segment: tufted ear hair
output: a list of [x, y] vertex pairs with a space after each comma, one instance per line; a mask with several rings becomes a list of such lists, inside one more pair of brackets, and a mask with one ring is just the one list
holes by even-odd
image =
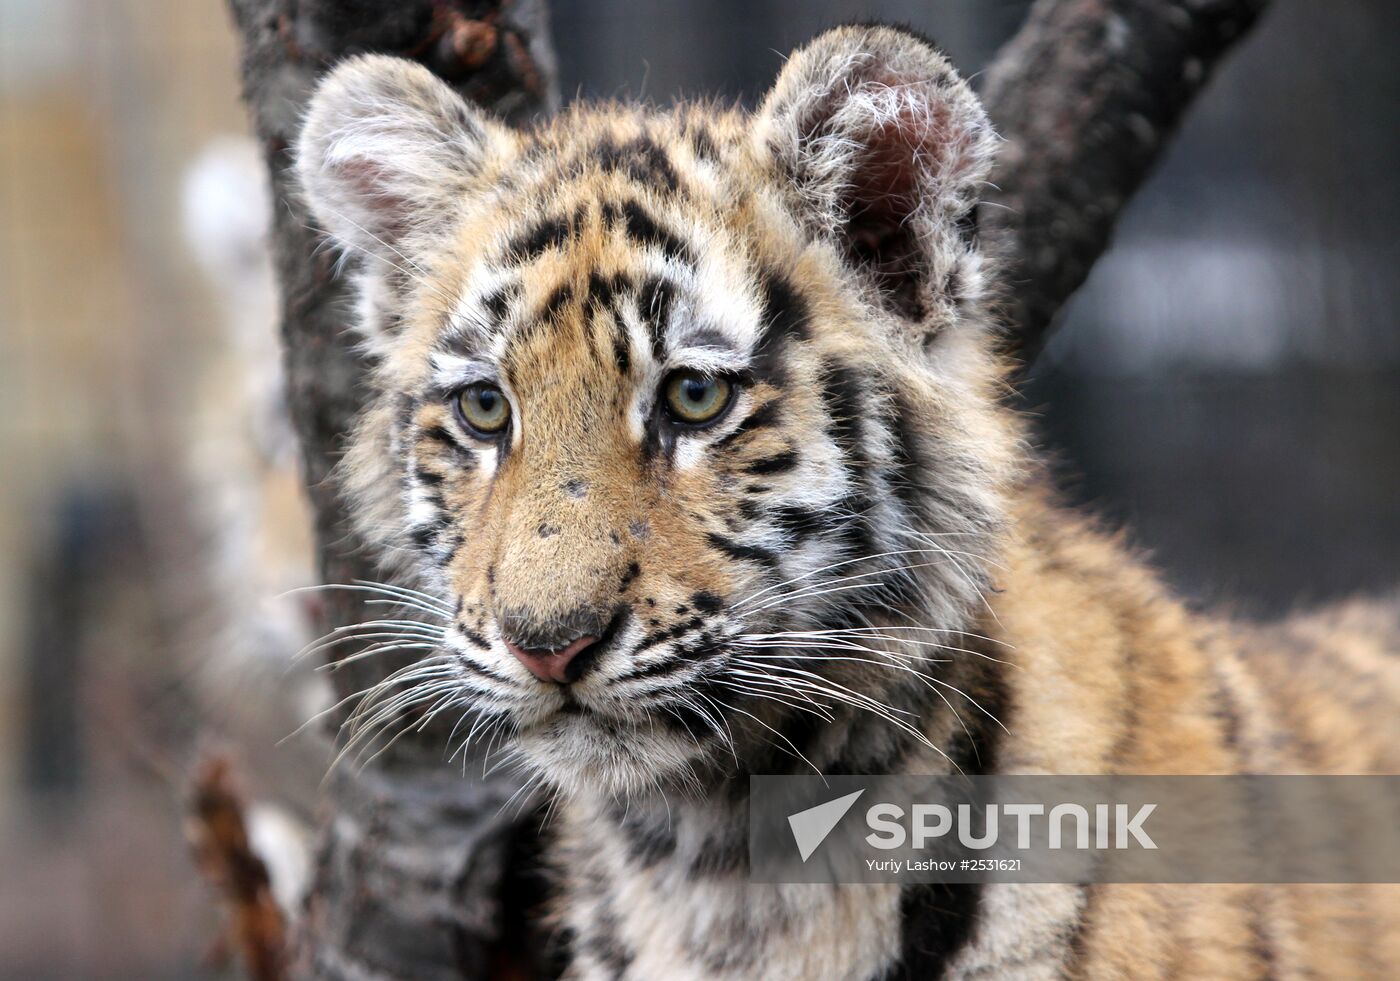
[[471, 184], [494, 154], [511, 152], [515, 145], [515, 135], [468, 104], [447, 85], [418, 63], [379, 54], [348, 58], [322, 79], [313, 97], [295, 148], [296, 174], [315, 219], [344, 249], [366, 253], [396, 263], [410, 256], [414, 235], [439, 230], [456, 212]]
[[891, 27], [850, 26], [825, 32], [792, 54], [758, 113], [754, 139], [791, 192], [794, 211], [811, 232], [830, 239], [871, 284], [884, 304], [911, 320], [923, 320], [940, 294], [947, 291], [958, 257], [969, 254], [974, 228], [972, 216], [981, 184], [989, 172], [997, 140], [980, 102], [944, 56], [922, 38]]

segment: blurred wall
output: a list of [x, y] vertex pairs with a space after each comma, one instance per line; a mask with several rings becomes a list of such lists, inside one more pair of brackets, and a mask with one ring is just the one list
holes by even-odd
[[1376, 39], [1398, 36], [1400, 4], [1379, 0], [1334, 4], [1279, 0], [1195, 107], [1159, 171], [1125, 214], [1114, 245], [1069, 307], [1062, 331], [1039, 366], [1028, 400], [1043, 410], [1044, 432], [1062, 455], [1062, 472], [1073, 496], [1128, 526], [1187, 595], [1261, 614], [1400, 583], [1400, 241], [1400, 197], [1396, 184], [1400, 139], [1393, 117], [1400, 100], [1400, 70]]
[[[172, 623], [185, 615], [179, 596], [159, 587], [157, 544], [183, 527], [173, 475], [191, 388], [211, 355], [209, 310], [179, 238], [179, 178], [190, 156], [216, 132], [241, 132], [246, 124], [237, 98], [235, 45], [218, 0], [0, 0], [0, 824], [0, 975], [8, 977], [187, 977], [201, 965], [215, 933], [203, 886], [193, 879], [181, 832], [173, 774], [160, 772], [165, 735], [148, 727], [153, 704], [171, 685]], [[142, 749], [123, 743], [123, 732], [156, 732]]]

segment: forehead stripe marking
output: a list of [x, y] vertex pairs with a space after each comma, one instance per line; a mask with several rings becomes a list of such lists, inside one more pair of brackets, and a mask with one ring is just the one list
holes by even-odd
[[482, 300], [482, 306], [492, 321], [492, 326], [497, 326], [505, 319], [510, 307], [518, 292], [518, 287], [504, 287], [493, 292]]
[[625, 376], [629, 374], [631, 366], [630, 341], [623, 323], [615, 318], [613, 337], [613, 353], [616, 366], [620, 374]]
[[544, 219], [521, 234], [507, 246], [507, 252], [517, 261], [528, 262], [538, 257], [550, 248], [561, 248], [572, 236], [582, 221], [585, 209], [581, 206], [570, 216], [554, 216]]
[[621, 214], [624, 221], [627, 235], [638, 243], [659, 248], [666, 257], [693, 263], [694, 258], [690, 246], [670, 231], [660, 226], [654, 218], [636, 201], [628, 201], [621, 206]]
[[573, 285], [569, 282], [563, 282], [551, 292], [542, 305], [537, 315], [538, 320], [549, 320], [554, 318], [557, 314], [573, 297]]
[[673, 191], [678, 188], [678, 179], [674, 168], [664, 149], [645, 134], [640, 134], [621, 145], [609, 137], [601, 140], [592, 151], [604, 172], [622, 172], [636, 182], [646, 185], [660, 184]]
[[693, 151], [696, 157], [702, 160], [715, 160], [719, 155], [719, 149], [714, 138], [705, 125], [692, 120], [687, 123], [684, 134], [690, 139]]
[[621, 318], [617, 316], [616, 301], [618, 293], [628, 288], [631, 282], [627, 274], [619, 272], [611, 276], [605, 276], [595, 271], [590, 272], [587, 289], [588, 300], [596, 322], [604, 312], [613, 316], [612, 352], [619, 374], [629, 375], [631, 365], [630, 340], [626, 327]]
[[658, 277], [651, 277], [644, 283], [638, 298], [639, 312], [648, 327], [653, 355], [658, 362], [663, 362], [666, 357], [665, 333], [674, 299], [674, 289], [670, 283]]
[[604, 276], [595, 270], [590, 272], [588, 281], [587, 294], [590, 301], [605, 309], [610, 309], [618, 292], [626, 287], [629, 281], [625, 274], [619, 273], [612, 276]]

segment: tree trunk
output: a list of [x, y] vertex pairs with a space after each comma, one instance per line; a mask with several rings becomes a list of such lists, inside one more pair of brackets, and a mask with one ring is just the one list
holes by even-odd
[[[289, 407], [303, 447], [306, 482], [314, 508], [321, 575], [327, 584], [379, 579], [373, 559], [353, 536], [330, 475], [361, 404], [367, 369], [348, 329], [348, 287], [295, 192], [289, 150], [317, 77], [340, 58], [376, 50], [419, 60], [466, 96], [511, 122], [520, 123], [556, 107], [555, 71], [543, 0], [229, 0], [241, 39], [244, 95], [270, 171], [275, 204], [272, 244], [281, 291]], [[503, 804], [519, 785], [510, 777], [466, 779], [443, 761], [444, 732], [412, 733], [364, 769], [341, 763], [329, 779], [312, 891], [295, 940], [293, 971], [297, 976], [426, 979], [500, 976], [509, 915], [502, 902], [511, 856], [530, 826], [519, 827]], [[382, 679], [396, 664], [376, 657], [348, 665], [332, 674], [336, 697], [342, 699]], [[365, 619], [359, 593], [334, 591], [326, 595], [328, 627]], [[332, 653], [343, 658], [356, 649], [346, 644]]]
[[[1222, 55], [1255, 19], [1267, 0], [1037, 0], [1025, 25], [987, 72], [984, 99], [1007, 143], [981, 220], [1006, 262], [1011, 346], [1028, 358], [1038, 351], [1058, 310], [1106, 247], [1115, 219], [1163, 149], [1166, 139]], [[276, 204], [273, 244], [282, 293], [289, 406], [302, 443], [325, 583], [375, 579], [374, 561], [355, 540], [329, 477], [362, 399], [366, 367], [347, 332], [347, 289], [293, 190], [288, 151], [315, 80], [334, 61], [357, 52], [380, 51], [417, 59], [483, 106], [516, 123], [556, 107], [555, 75], [542, 0], [229, 0], [242, 41], [244, 93], [270, 169]], [[465, 779], [443, 763], [443, 733], [413, 734], [365, 769], [337, 768], [328, 784], [313, 887], [297, 936], [294, 972], [300, 976], [375, 978], [465, 978], [512, 976], [500, 950], [519, 901], [508, 892], [514, 854], [529, 843], [531, 826], [501, 806], [518, 785], [509, 778]], [[376, 658], [350, 664], [333, 676], [339, 698], [364, 689], [395, 667]], [[349, 624], [364, 618], [354, 593], [331, 593], [326, 603], [329, 625]]]
[[1041, 351], [1059, 311], [1107, 247], [1119, 214], [1161, 155], [1184, 112], [1228, 50], [1253, 24], [1269, 0], [1037, 0], [1021, 29], [998, 54], [984, 76], [983, 99], [999, 133], [1005, 140], [979, 218], [1004, 263], [1003, 274], [1009, 291], [1004, 312], [1010, 349], [1028, 364]]

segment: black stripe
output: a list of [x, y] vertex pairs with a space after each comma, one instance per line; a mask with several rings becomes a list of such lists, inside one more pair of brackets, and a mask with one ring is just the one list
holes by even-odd
[[[680, 672], [692, 668], [691, 662], [672, 657], [633, 669], [610, 680], [608, 684], [614, 684], [645, 679], [662, 677]], [[638, 651], [634, 650], [633, 655]]]
[[972, 940], [977, 923], [981, 884], [959, 884], [925, 883], [904, 888], [901, 897], [901, 957], [897, 964], [880, 976], [880, 981], [928, 981], [942, 977], [953, 956]]
[[465, 625], [459, 624], [459, 629], [466, 640], [479, 649], [488, 651], [492, 648], [490, 644], [483, 635], [466, 627]]
[[1264, 903], [1263, 890], [1255, 892], [1256, 904], [1252, 911], [1251, 923], [1252, 945], [1258, 966], [1260, 981], [1273, 981], [1280, 976], [1278, 958], [1273, 939], [1270, 934], [1266, 911], [1259, 906]]
[[477, 458], [476, 454], [465, 448], [449, 430], [442, 426], [431, 426], [419, 430], [418, 435], [419, 440], [435, 443], [453, 452], [458, 466], [464, 469], [473, 469], [477, 463]]
[[799, 461], [798, 455], [794, 452], [789, 450], [770, 457], [757, 460], [748, 464], [744, 468], [745, 472], [752, 475], [767, 475], [787, 472], [795, 468]]
[[570, 237], [571, 227], [569, 220], [563, 216], [554, 216], [543, 220], [525, 231], [508, 245], [507, 250], [516, 260], [523, 262], [533, 260], [550, 248], [561, 248]]
[[456, 660], [458, 664], [469, 669], [477, 674], [514, 689], [515, 682], [487, 667], [478, 663], [473, 659], [459, 652]]
[[986, 656], [975, 658], [975, 675], [960, 686], [975, 703], [986, 710], [967, 713], [966, 727], [958, 726], [951, 744], [946, 749], [948, 757], [965, 775], [983, 775], [997, 772], [1003, 730], [992, 718], [1005, 720], [1011, 708], [1011, 694], [1004, 673], [1004, 665], [988, 659], [996, 655], [990, 649], [993, 645], [973, 637], [962, 635], [951, 645]]
[[713, 136], [703, 124], [693, 123], [684, 131], [691, 143], [692, 150], [697, 158], [702, 160], [713, 161], [719, 158], [719, 149]]
[[438, 563], [443, 566], [449, 566], [454, 563], [459, 553], [466, 543], [466, 537], [460, 534], [456, 534], [453, 538], [446, 553]]
[[453, 448], [459, 448], [457, 441], [447, 429], [441, 426], [432, 426], [420, 430], [420, 439], [441, 443]]
[[716, 446], [721, 448], [729, 446], [747, 433], [773, 425], [778, 420], [779, 400], [773, 399], [761, 405], [735, 427], [732, 431], [716, 442]]
[[606, 896], [596, 900], [595, 917], [579, 938], [580, 945], [597, 959], [601, 965], [614, 978], [623, 978], [631, 966], [634, 956], [619, 936], [617, 918]]
[[775, 270], [769, 269], [762, 273], [760, 281], [763, 308], [761, 329], [764, 334], [760, 346], [773, 338], [780, 338], [802, 340], [808, 336], [808, 323], [810, 314], [808, 304], [788, 278]]
[[711, 532], [707, 537], [710, 544], [714, 547], [735, 559], [754, 562], [773, 568], [778, 565], [778, 557], [772, 552], [761, 547], [737, 542], [719, 534]]
[[848, 366], [838, 362], [823, 364], [821, 380], [823, 402], [829, 417], [828, 433], [845, 457], [843, 464], [849, 478], [858, 489], [842, 503], [854, 517], [844, 520], [840, 530], [847, 549], [853, 554], [871, 554], [877, 551], [868, 514], [874, 503], [869, 484], [871, 467], [864, 440], [862, 413], [865, 404], [866, 380], [861, 374]]
[[564, 282], [554, 289], [545, 300], [537, 314], [538, 320], [551, 320], [556, 316], [560, 309], [572, 300], [574, 294], [573, 285], [568, 282]]
[[895, 437], [893, 445], [894, 467], [889, 479], [894, 493], [915, 518], [922, 516], [924, 509], [924, 503], [919, 491], [920, 479], [924, 466], [919, 447], [919, 437], [914, 428], [914, 411], [903, 393], [898, 392], [892, 402], [893, 410], [887, 421]]
[[422, 403], [413, 396], [406, 393], [401, 393], [395, 397], [396, 420], [400, 429], [407, 429], [413, 422], [413, 417], [417, 409]]
[[629, 375], [631, 366], [630, 341], [624, 326], [619, 319], [616, 325], [613, 340], [613, 350], [615, 363], [620, 374], [624, 376]]
[[757, 377], [776, 385], [782, 385], [787, 375], [787, 367], [781, 356], [789, 342], [804, 340], [808, 335], [809, 308], [805, 300], [785, 276], [771, 269], [761, 272], [759, 286], [762, 306], [759, 337], [753, 349], [754, 372]]
[[621, 317], [617, 315], [615, 304], [618, 293], [630, 286], [630, 280], [623, 272], [608, 277], [594, 271], [589, 274], [587, 289], [587, 300], [596, 319], [604, 311], [612, 312], [614, 321], [614, 333], [611, 341], [614, 360], [620, 374], [629, 375], [631, 364], [630, 340]]
[[723, 602], [715, 594], [702, 590], [692, 594], [691, 601], [695, 608], [702, 613], [711, 614], [718, 611]]
[[643, 867], [649, 867], [670, 856], [676, 848], [677, 840], [675, 829], [669, 815], [639, 815], [624, 811], [620, 813], [614, 812], [613, 817], [624, 836], [629, 856]]
[[[981, 884], [922, 884], [906, 887], [901, 896], [902, 933], [900, 961], [880, 981], [918, 981], [941, 977], [954, 956], [973, 939], [980, 912]], [[973, 712], [966, 715], [966, 731], [957, 726], [955, 738], [945, 751], [956, 766], [968, 775], [995, 773], [1002, 729], [983, 712]], [[975, 661], [975, 676], [967, 682], [965, 690], [993, 716], [1004, 719], [1010, 707], [1010, 694], [1002, 665], [980, 658]], [[978, 639], [962, 636], [956, 645], [976, 652], [988, 645]]]
[[519, 293], [516, 286], [508, 286], [497, 290], [482, 299], [482, 305], [488, 316], [494, 324], [499, 324], [506, 318], [511, 304]]
[[829, 432], [833, 439], [842, 449], [853, 456], [858, 464], [865, 464], [867, 459], [862, 441], [861, 420], [867, 381], [857, 372], [848, 366], [838, 363], [830, 363], [825, 366], [822, 377], [822, 395], [830, 420]]
[[639, 313], [648, 328], [654, 358], [659, 362], [663, 362], [666, 356], [665, 341], [665, 330], [674, 301], [674, 287], [668, 282], [658, 277], [651, 277], [644, 282], [638, 296]]
[[627, 235], [639, 243], [658, 247], [667, 257], [680, 260], [691, 260], [693, 257], [689, 246], [672, 232], [660, 226], [654, 218], [636, 201], [628, 201], [620, 207]]
[[626, 275], [621, 273], [611, 276], [605, 276], [593, 270], [589, 275], [587, 289], [587, 295], [590, 302], [605, 308], [611, 308], [617, 293], [629, 285], [629, 279]]
[[424, 551], [430, 550], [436, 543], [443, 526], [436, 523], [429, 525], [420, 525], [409, 530], [409, 538], [413, 545]]
[[601, 169], [605, 171], [624, 173], [635, 181], [651, 186], [660, 185], [669, 190], [675, 190], [678, 185], [678, 179], [672, 163], [662, 147], [644, 134], [637, 136], [625, 143], [619, 144], [609, 138], [600, 141], [593, 151]]
[[707, 619], [703, 617], [693, 617], [661, 630], [656, 631], [651, 634], [644, 636], [632, 652], [633, 656], [643, 651], [668, 641], [676, 639], [688, 632], [702, 627]]
[[795, 544], [814, 532], [818, 531], [830, 521], [821, 512], [798, 506], [783, 506], [769, 516], [769, 520], [787, 535], [791, 544]]
[[735, 833], [723, 834], [719, 836], [710, 836], [700, 846], [693, 858], [687, 872], [688, 878], [730, 877], [748, 870], [748, 843], [742, 835]]
[[953, 220], [953, 226], [960, 240], [968, 244], [975, 244], [979, 229], [979, 216], [977, 207], [973, 206]]

